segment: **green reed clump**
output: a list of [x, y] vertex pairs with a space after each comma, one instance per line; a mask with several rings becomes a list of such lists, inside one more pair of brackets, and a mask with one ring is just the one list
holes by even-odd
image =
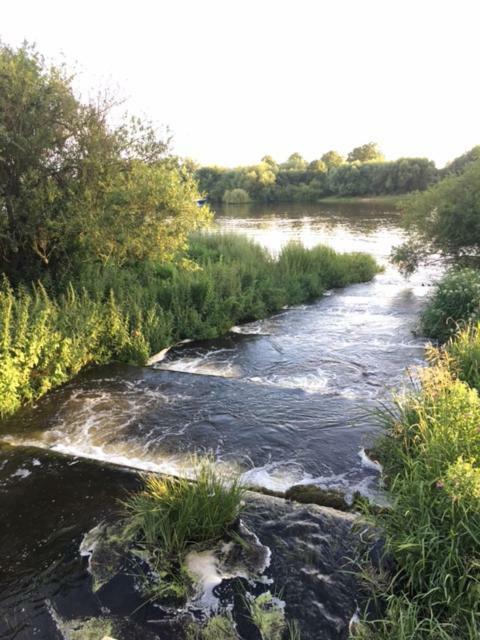
[[379, 270], [374, 260], [365, 254], [340, 254], [321, 246], [308, 250], [297, 244], [288, 245], [276, 260], [257, 244], [243, 236], [232, 234], [199, 234], [193, 236], [182, 260], [176, 263], [140, 263], [121, 268], [112, 265], [84, 264], [72, 279], [69, 273], [34, 287], [13, 288], [6, 282], [0, 287], [0, 418], [10, 414], [24, 403], [34, 400], [50, 389], [67, 381], [86, 365], [116, 361], [144, 364], [149, 356], [184, 338], [199, 339], [214, 338], [226, 333], [233, 325], [262, 318], [285, 306], [310, 300], [321, 295], [326, 289], [371, 279]]
[[208, 460], [197, 464], [194, 480], [148, 475], [142, 490], [131, 495], [124, 503], [127, 514], [126, 532], [143, 551], [144, 556], [157, 575], [157, 582], [153, 592], [158, 596], [173, 596], [177, 598], [185, 598], [190, 584], [190, 578], [184, 567], [185, 556], [191, 550], [204, 548], [214, 544], [223, 537], [229, 535], [237, 521], [243, 506], [242, 500], [245, 490], [237, 479], [224, 477], [215, 470], [214, 463]]
[[[478, 355], [476, 330], [467, 330], [449, 344], [444, 352], [430, 350], [430, 366], [419, 373], [419, 383], [417, 389], [395, 400], [394, 407], [383, 415], [387, 431], [378, 444], [377, 451], [384, 466], [384, 475], [392, 501], [392, 508], [377, 516], [376, 520], [386, 533], [386, 550], [396, 564], [396, 572], [385, 592], [376, 593], [386, 600], [386, 613], [384, 619], [370, 623], [358, 637], [412, 639], [418, 640], [443, 638], [472, 640], [480, 636], [480, 400], [476, 389], [467, 383], [477, 381], [476, 375], [470, 376], [471, 361]], [[468, 361], [467, 375], [461, 373], [464, 361]]]
[[143, 490], [130, 496], [125, 505], [130, 517], [130, 528], [138, 532], [147, 548], [160, 550], [167, 555], [180, 555], [190, 546], [214, 542], [220, 538], [235, 522], [239, 516], [244, 490], [238, 480], [224, 478], [216, 472], [212, 462], [204, 462], [198, 465], [193, 482], [185, 479], [150, 475], [146, 477]]
[[480, 322], [468, 325], [458, 332], [458, 334], [447, 342], [442, 350], [438, 352], [441, 360], [448, 366], [452, 373], [472, 387], [480, 393]]

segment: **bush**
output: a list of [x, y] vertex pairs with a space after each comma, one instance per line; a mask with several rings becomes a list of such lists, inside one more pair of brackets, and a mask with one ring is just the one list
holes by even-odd
[[148, 358], [148, 348], [139, 325], [119, 308], [112, 292], [104, 303], [93, 300], [85, 291], [77, 292], [71, 287], [55, 300], [48, 296], [44, 288], [39, 286], [29, 292], [21, 288], [15, 292], [5, 281], [0, 290], [0, 416], [5, 416], [14, 412], [22, 403], [35, 400], [51, 389], [67, 381], [88, 364], [108, 362], [113, 359], [136, 362]]
[[467, 323], [480, 320], [480, 271], [472, 268], [464, 268], [462, 269], [453, 269], [446, 274], [439, 283], [422, 316], [422, 328], [425, 334], [431, 337], [444, 340], [453, 335], [460, 328]]
[[247, 191], [241, 188], [233, 188], [235, 189], [225, 191], [223, 197], [223, 202], [227, 204], [244, 204], [250, 202], [250, 197]]

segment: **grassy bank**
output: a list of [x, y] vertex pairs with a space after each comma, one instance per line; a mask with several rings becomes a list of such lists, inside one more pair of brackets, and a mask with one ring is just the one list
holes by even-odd
[[182, 263], [160, 263], [144, 262], [125, 268], [86, 264], [72, 283], [68, 276], [54, 279], [48, 278], [34, 287], [11, 287], [5, 280], [0, 288], [0, 416], [6, 417], [25, 403], [36, 399], [52, 388], [66, 382], [87, 365], [117, 361], [143, 364], [149, 356], [183, 338], [203, 339], [216, 337], [227, 332], [232, 325], [264, 317], [286, 305], [296, 304], [317, 298], [327, 289], [370, 280], [379, 270], [373, 258], [364, 254], [340, 254], [321, 246], [308, 250], [298, 245], [288, 245], [276, 261], [258, 245], [242, 236], [211, 234], [192, 237]]
[[384, 477], [392, 502], [392, 509], [377, 516], [376, 522], [386, 533], [386, 550], [395, 565], [391, 576], [373, 576], [373, 596], [385, 604], [383, 619], [365, 624], [357, 634], [358, 638], [377, 640], [471, 640], [480, 638], [480, 401], [478, 393], [480, 386], [480, 324], [462, 331], [441, 349], [431, 349], [429, 353], [429, 367], [422, 371], [417, 388], [396, 399], [392, 408], [383, 414], [386, 432], [377, 444], [377, 452], [384, 469]]

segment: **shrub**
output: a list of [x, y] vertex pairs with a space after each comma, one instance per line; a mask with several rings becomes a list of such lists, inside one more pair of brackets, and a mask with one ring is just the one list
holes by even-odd
[[425, 334], [431, 337], [444, 340], [453, 335], [459, 328], [467, 323], [480, 320], [480, 271], [472, 268], [454, 269], [448, 272], [438, 284], [422, 316], [422, 327]]
[[225, 191], [223, 197], [223, 202], [226, 204], [244, 204], [250, 202], [250, 197], [247, 191], [241, 188], [233, 188], [235, 189]]

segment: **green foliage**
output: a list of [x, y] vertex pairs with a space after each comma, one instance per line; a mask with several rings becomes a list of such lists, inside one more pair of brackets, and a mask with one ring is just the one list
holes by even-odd
[[326, 166], [328, 170], [337, 167], [341, 165], [345, 162], [344, 158], [337, 151], [331, 150], [322, 155], [321, 160]]
[[[392, 508], [376, 516], [377, 524], [386, 532], [386, 550], [397, 566], [386, 593], [379, 593], [386, 601], [385, 618], [360, 627], [357, 638], [392, 638], [416, 640], [457, 639], [472, 640], [480, 635], [480, 402], [477, 391], [459, 378], [478, 384], [478, 360], [472, 377], [470, 366], [465, 369], [464, 364], [478, 358], [480, 339], [476, 328], [475, 340], [470, 333], [466, 341], [460, 336], [460, 347], [454, 339], [445, 352], [430, 351], [431, 366], [419, 373], [420, 380], [418, 389], [396, 399], [394, 408], [384, 414], [386, 431], [377, 448], [384, 470], [384, 475], [392, 500]], [[465, 354], [472, 345], [472, 353]]]
[[257, 165], [228, 170], [217, 167], [204, 167], [199, 169], [196, 174], [201, 190], [207, 192], [211, 201], [221, 201], [235, 190], [244, 189], [252, 200], [268, 202], [293, 201], [302, 202], [315, 202], [327, 196], [353, 197], [379, 195], [392, 195], [406, 193], [416, 190], [424, 190], [436, 180], [438, 172], [431, 161], [421, 158], [404, 158], [391, 163], [379, 159], [345, 164], [343, 158], [332, 151], [323, 155], [321, 159], [308, 163], [298, 154], [292, 154], [287, 162], [278, 166], [268, 155]]
[[108, 115], [113, 105], [108, 99], [85, 105], [74, 96], [71, 78], [63, 68], [49, 67], [34, 49], [25, 45], [17, 50], [0, 45], [0, 267], [10, 278], [27, 280], [68, 267], [73, 270], [86, 261], [121, 264], [147, 258], [160, 260], [169, 259], [184, 247], [188, 233], [209, 220], [208, 208], [197, 208], [198, 190], [188, 167], [167, 156], [168, 144], [159, 139], [152, 128], [135, 119], [113, 128], [108, 125]]
[[[273, 598], [268, 592], [247, 601], [252, 621], [256, 626], [262, 640], [301, 640], [301, 635], [297, 620], [289, 621], [285, 620], [283, 608]], [[211, 618], [203, 625], [193, 623], [188, 627], [186, 636], [187, 640], [241, 640], [230, 614], [217, 614]]]
[[106, 637], [112, 637], [114, 632], [112, 623], [108, 619], [96, 618], [91, 618], [85, 621], [79, 621], [76, 625], [75, 621], [69, 622], [67, 626], [72, 627], [65, 636], [69, 640], [102, 640]]
[[71, 287], [54, 301], [40, 285], [31, 292], [21, 288], [14, 292], [5, 281], [0, 290], [0, 416], [11, 414], [23, 403], [35, 400], [49, 390], [67, 381], [86, 365], [117, 359], [128, 361], [138, 361], [147, 356], [146, 345], [140, 333], [128, 316], [120, 310], [113, 295], [103, 304], [96, 302], [84, 291], [77, 292]]
[[463, 325], [480, 320], [480, 271], [471, 268], [451, 269], [440, 281], [436, 286], [434, 292], [427, 305], [422, 316], [422, 328], [425, 335], [442, 340], [446, 339], [452, 335]]
[[169, 597], [177, 600], [185, 598], [191, 585], [191, 579], [184, 565], [186, 554], [191, 550], [213, 545], [223, 537], [228, 536], [241, 511], [244, 490], [236, 478], [223, 478], [215, 469], [213, 462], [208, 460], [197, 463], [194, 481], [150, 475], [145, 478], [144, 490], [131, 495], [124, 504], [127, 514], [126, 535], [135, 541], [136, 553], [146, 559], [156, 576], [155, 585], [147, 579], [145, 589], [150, 597]]
[[377, 144], [372, 142], [360, 146], [355, 148], [348, 154], [347, 158], [347, 162], [353, 163], [354, 162], [358, 162], [362, 163], [367, 162], [381, 162], [385, 159]]
[[189, 546], [215, 542], [222, 537], [235, 522], [240, 512], [244, 490], [236, 479], [223, 478], [216, 472], [213, 463], [207, 462], [198, 463], [194, 481], [150, 475], [146, 477], [144, 490], [132, 495], [125, 504], [131, 520], [129, 525], [132, 530], [138, 531], [146, 547], [153, 551], [160, 549], [162, 553], [171, 556], [183, 554]]
[[299, 153], [295, 152], [289, 156], [287, 162], [282, 165], [282, 169], [287, 170], [301, 171], [305, 170], [307, 166], [307, 162]]
[[186, 338], [202, 339], [216, 337], [225, 333], [235, 324], [262, 318], [285, 305], [299, 303], [317, 297], [329, 288], [371, 279], [379, 269], [372, 257], [362, 254], [337, 254], [324, 246], [307, 250], [298, 245], [288, 245], [276, 261], [257, 244], [244, 237], [231, 234], [199, 234], [192, 237], [183, 261], [176, 263], [141, 262], [122, 269], [111, 263], [103, 265], [85, 263], [72, 286], [67, 275], [54, 282], [47, 281], [49, 293], [41, 286], [31, 290], [21, 287], [14, 290], [5, 282], [0, 289], [0, 416], [10, 415], [23, 403], [34, 400], [50, 389], [67, 381], [86, 365], [114, 360], [143, 364], [149, 356], [177, 341]]
[[250, 202], [250, 197], [247, 191], [241, 188], [237, 188], [225, 191], [222, 199], [224, 203], [229, 204], [244, 204]]
[[207, 621], [203, 626], [193, 623], [187, 629], [187, 640], [238, 640], [239, 637], [236, 631], [234, 623], [230, 615], [216, 615], [209, 619]]
[[251, 619], [258, 629], [262, 640], [282, 640], [284, 632], [286, 628], [285, 612], [280, 603], [275, 600], [270, 592], [266, 592], [247, 602], [249, 605]]
[[453, 374], [480, 393], [480, 325], [478, 321], [477, 322], [466, 326], [447, 342], [440, 352], [441, 359]]
[[480, 145], [477, 145], [468, 151], [447, 164], [441, 172], [442, 176], [455, 174], [456, 175], [461, 174], [470, 163], [475, 162], [480, 160]]
[[414, 195], [406, 200], [404, 206], [404, 221], [410, 236], [408, 247], [409, 261], [404, 254], [398, 262], [407, 270], [412, 270], [422, 260], [429, 256], [438, 254], [458, 264], [478, 264], [480, 256], [480, 161], [475, 161], [468, 164], [462, 174], [448, 176], [424, 192]]

